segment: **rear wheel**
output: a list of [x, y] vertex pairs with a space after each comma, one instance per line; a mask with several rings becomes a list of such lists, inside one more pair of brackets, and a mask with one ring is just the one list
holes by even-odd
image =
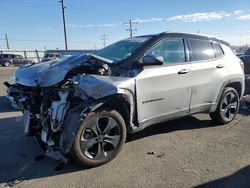
[[8, 67], [8, 65], [9, 67], [11, 63], [9, 61], [5, 61], [4, 64], [4, 66]]
[[125, 142], [126, 138], [126, 126], [124, 121], [120, 114], [116, 110], [108, 111], [104, 110], [99, 112], [94, 112], [88, 115], [79, 128], [74, 139], [74, 142], [71, 153], [78, 163], [86, 165], [91, 167], [100, 165], [104, 164], [108, 162], [117, 156]]
[[210, 114], [211, 119], [217, 123], [222, 124], [226, 124], [232, 121], [236, 116], [238, 112], [239, 108], [239, 96], [237, 92], [234, 88], [228, 87], [226, 87], [222, 95], [216, 110], [215, 112], [211, 113]]

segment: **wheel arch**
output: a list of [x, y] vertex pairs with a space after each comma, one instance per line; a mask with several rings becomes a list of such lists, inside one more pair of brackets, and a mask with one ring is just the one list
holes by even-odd
[[237, 92], [239, 96], [240, 99], [243, 95], [244, 91], [244, 82], [243, 82], [239, 79], [233, 79], [235, 80], [228, 81], [223, 84], [220, 91], [216, 101], [212, 106], [210, 109], [210, 112], [214, 112], [216, 109], [222, 94], [226, 87], [230, 87], [234, 88]]
[[226, 85], [225, 88], [227, 87], [231, 87], [235, 89], [237, 92], [239, 96], [240, 99], [242, 96], [242, 87], [243, 89], [241, 82], [239, 81], [234, 81], [236, 82], [231, 82]]
[[125, 122], [127, 129], [128, 133], [132, 133], [135, 127], [134, 125], [136, 117], [135, 116], [135, 106], [134, 99], [132, 93], [131, 95], [123, 93], [119, 93], [109, 97], [109, 99], [100, 107], [98, 108], [111, 108], [117, 111], [123, 118]]

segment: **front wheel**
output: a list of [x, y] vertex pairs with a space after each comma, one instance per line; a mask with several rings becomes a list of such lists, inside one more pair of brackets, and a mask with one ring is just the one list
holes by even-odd
[[223, 91], [223, 92], [218, 105], [216, 111], [211, 113], [210, 114], [211, 119], [217, 123], [222, 124], [226, 124], [232, 121], [236, 116], [238, 112], [239, 108], [239, 96], [237, 92], [234, 88], [228, 87]]
[[88, 115], [80, 126], [76, 134], [71, 152], [74, 158], [78, 163], [86, 165], [91, 167], [100, 165], [104, 164], [108, 162], [117, 156], [125, 142], [126, 138], [126, 126], [124, 120], [118, 112], [114, 110], [108, 111], [104, 110], [99, 112], [93, 112]]

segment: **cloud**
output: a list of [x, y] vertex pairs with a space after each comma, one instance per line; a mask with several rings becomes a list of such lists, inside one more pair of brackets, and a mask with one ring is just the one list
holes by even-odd
[[225, 11], [221, 11], [219, 12], [210, 12], [198, 13], [194, 13], [183, 15], [174, 16], [167, 19], [167, 21], [176, 21], [191, 22], [196, 22], [209, 21], [222, 19], [222, 18], [231, 16], [231, 14], [229, 13], [223, 12]]
[[242, 20], [250, 20], [250, 14], [245, 14], [247, 15], [244, 15], [237, 17], [237, 19]]
[[[79, 24], [68, 24], [67, 26], [71, 28], [92, 28], [96, 27], [105, 28], [109, 28], [118, 27], [123, 25], [123, 23], [119, 22], [121, 23], [112, 23], [96, 24], [87, 24], [83, 25]], [[158, 22], [163, 21], [163, 18], [156, 18], [155, 17], [147, 19], [137, 18], [132, 21], [139, 23], [143, 23]]]
[[243, 14], [245, 12], [241, 10], [237, 10], [235, 11], [234, 12], [235, 15]]
[[73, 28], [88, 28], [99, 27], [106, 28], [117, 27], [123, 24], [121, 23], [109, 23], [105, 24], [88, 24], [84, 25], [78, 24], [69, 24], [66, 26]]
[[158, 18], [152, 17], [154, 18], [145, 19], [137, 18], [132, 21], [140, 23], [145, 23], [158, 22], [163, 21], [163, 18]]

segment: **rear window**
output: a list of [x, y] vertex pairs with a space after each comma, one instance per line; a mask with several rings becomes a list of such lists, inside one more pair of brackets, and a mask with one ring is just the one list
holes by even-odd
[[189, 39], [189, 43], [191, 48], [191, 61], [198, 61], [207, 60], [215, 58], [215, 55], [213, 47], [211, 42], [203, 40], [195, 39]]
[[224, 53], [220, 45], [216, 43], [213, 43], [214, 50], [216, 58], [217, 57], [221, 57], [225, 54]]

